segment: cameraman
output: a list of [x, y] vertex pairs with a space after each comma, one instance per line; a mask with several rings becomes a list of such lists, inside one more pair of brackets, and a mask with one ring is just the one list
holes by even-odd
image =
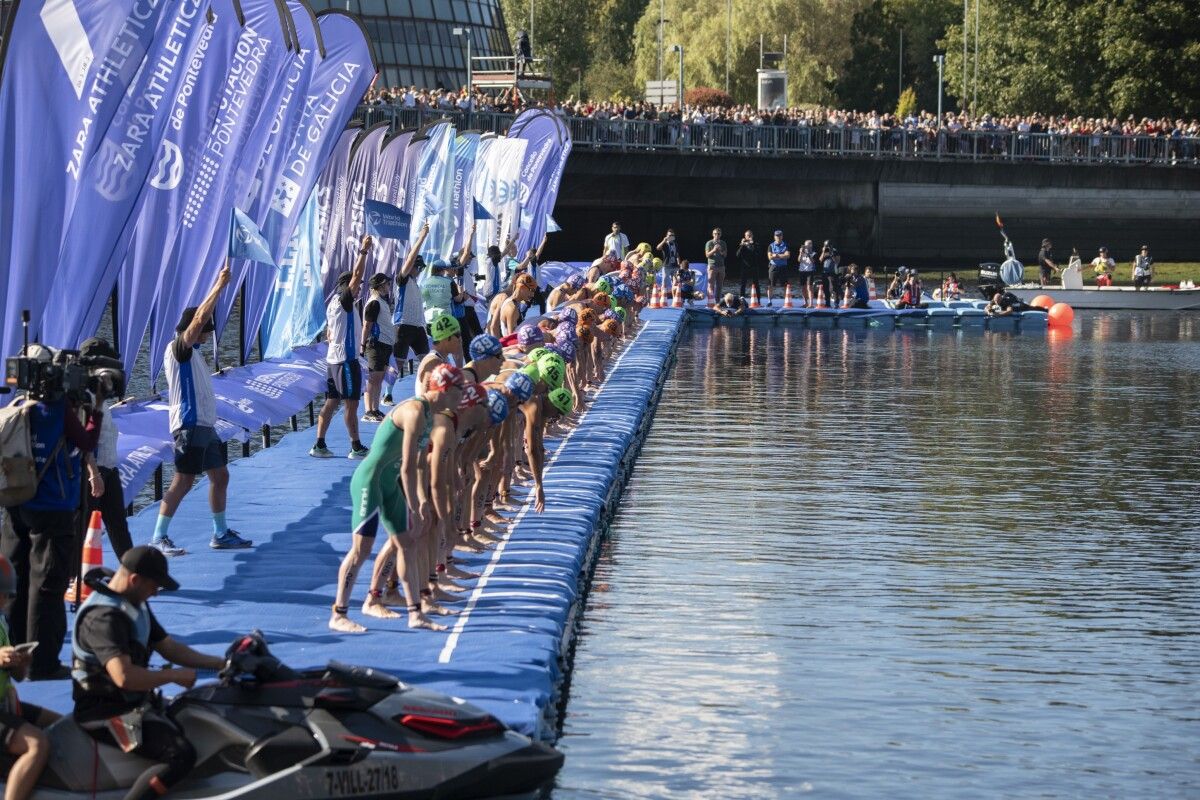
[[823, 290], [827, 303], [832, 308], [834, 304], [834, 291], [836, 287], [836, 276], [838, 257], [836, 250], [827, 239], [823, 244], [818, 260], [820, 267], [820, 274], [816, 278], [817, 286]]
[[[101, 411], [93, 409], [82, 423], [78, 401], [66, 393], [60, 379], [57, 385], [43, 383], [29, 393], [35, 403], [29, 418], [33, 454], [38, 478], [35, 497], [10, 511], [14, 532], [5, 534], [2, 549], [14, 567], [22, 591], [18, 593], [11, 610], [13, 642], [37, 641], [40, 645], [33, 651], [29, 674], [32, 681], [68, 678], [69, 668], [57, 661], [67, 629], [64, 597], [73, 560], [75, 537], [75, 513], [80, 507], [82, 463], [81, 454], [96, 449], [102, 422]], [[46, 365], [59, 359], [45, 346], [36, 344], [27, 346], [24, 355]], [[97, 405], [104, 403], [105, 387], [97, 386]]]
[[[99, 510], [112, 548], [118, 559], [133, 546], [128, 525], [122, 484], [118, 470], [117, 442], [119, 433], [109, 409], [99, 397], [103, 395], [111, 395], [119, 400], [124, 394], [123, 372], [106, 371], [106, 374], [90, 379], [89, 386], [92, 396], [91, 407], [101, 414], [102, 420], [96, 451], [88, 466], [89, 490], [86, 496], [88, 512]], [[103, 360], [119, 363], [119, 356], [106, 339], [95, 337], [85, 341], [80, 348], [80, 359], [92, 362]]]

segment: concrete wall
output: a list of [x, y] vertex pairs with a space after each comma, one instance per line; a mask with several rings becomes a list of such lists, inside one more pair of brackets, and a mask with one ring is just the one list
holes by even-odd
[[1200, 260], [1200, 170], [1183, 168], [1108, 167], [1038, 164], [901, 162], [860, 159], [779, 158], [633, 153], [576, 152], [569, 159], [554, 215], [565, 231], [552, 236], [547, 258], [596, 257], [612, 220], [620, 220], [632, 241], [658, 242], [668, 226], [674, 227], [689, 259], [702, 259], [702, 244], [717, 225], [732, 244], [747, 226], [764, 242], [775, 228], [782, 228], [789, 242], [830, 239], [845, 253], [863, 263], [969, 267], [982, 260], [999, 260], [1001, 241], [993, 219], [997, 211], [1003, 217], [1022, 261], [1033, 262], [1042, 237], [1050, 237], [1063, 258], [1076, 246], [1089, 258], [1101, 243], [1121, 262], [1131, 259], [1140, 243], [1149, 243], [1157, 260]]

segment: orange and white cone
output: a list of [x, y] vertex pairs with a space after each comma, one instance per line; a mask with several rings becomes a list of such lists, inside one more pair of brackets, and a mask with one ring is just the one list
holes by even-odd
[[869, 300], [877, 300], [877, 292], [875, 284], [873, 279], [868, 281]]
[[[103, 566], [103, 542], [101, 534], [102, 526], [101, 512], [97, 510], [92, 512], [82, 550], [80, 575], [87, 575], [91, 570]], [[93, 591], [85, 582], [79, 591], [78, 600], [82, 602], [88, 598]], [[70, 603], [76, 602], [76, 586], [70, 585], [64, 595], [64, 599]]]
[[794, 308], [790, 282], [785, 285], [785, 293], [783, 305], [783, 308], [788, 309]]
[[749, 305], [750, 308], [760, 308], [760, 303], [757, 285], [756, 283], [751, 283], [751, 289]]
[[675, 286], [672, 293], [673, 295], [671, 308], [682, 308], [683, 305], [681, 292], [679, 286]]
[[655, 309], [659, 307], [658, 300], [658, 292], [659, 288], [656, 282], [651, 288], [648, 308]]
[[825, 295], [823, 285], [818, 287], [818, 295], [816, 304], [816, 308], [821, 309], [828, 308], [828, 304]]

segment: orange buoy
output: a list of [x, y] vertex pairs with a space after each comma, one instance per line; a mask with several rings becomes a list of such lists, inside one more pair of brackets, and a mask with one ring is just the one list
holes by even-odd
[[1056, 303], [1051, 296], [1045, 294], [1041, 294], [1033, 298], [1029, 305], [1045, 309], [1049, 309]]
[[1049, 323], [1053, 325], [1062, 326], [1070, 326], [1074, 318], [1074, 312], [1071, 306], [1062, 302], [1051, 305], [1048, 311]]

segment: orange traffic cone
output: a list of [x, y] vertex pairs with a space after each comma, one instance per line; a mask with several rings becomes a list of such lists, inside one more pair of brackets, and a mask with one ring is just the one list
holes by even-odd
[[[87, 575], [91, 570], [103, 566], [103, 544], [101, 535], [102, 523], [101, 512], [97, 510], [92, 512], [82, 550], [80, 575]], [[86, 600], [92, 592], [92, 588], [85, 583], [78, 591], [78, 602]], [[76, 587], [73, 585], [69, 586], [63, 597], [68, 603], [76, 603]]]
[[651, 288], [648, 308], [655, 309], [659, 307], [658, 300], [658, 290], [659, 288], [656, 282]]
[[673, 289], [672, 308], [683, 308], [681, 291], [678, 286], [674, 286]]
[[760, 303], [757, 285], [756, 283], [751, 283], [751, 289], [749, 305], [750, 308], [760, 308]]
[[790, 282], [785, 285], [785, 295], [783, 304], [783, 308], [788, 309], [794, 308]]
[[819, 309], [828, 308], [828, 304], [824, 292], [823, 285], [818, 287], [818, 294], [816, 306]]
[[873, 279], [869, 279], [868, 284], [869, 300], [877, 300], [877, 291], [875, 283]]
[[707, 287], [707, 293], [706, 306], [710, 308], [715, 306], [716, 302], [711, 285]]

